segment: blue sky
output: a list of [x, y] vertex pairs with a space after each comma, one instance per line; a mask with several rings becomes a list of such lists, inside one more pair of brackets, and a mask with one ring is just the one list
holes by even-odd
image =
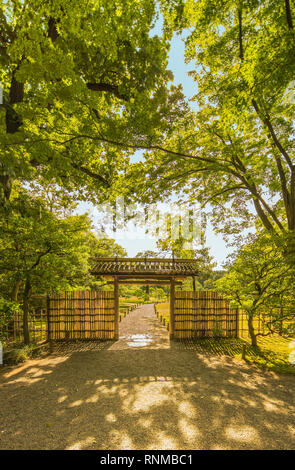
[[[181, 37], [177, 35], [175, 35], [172, 40], [169, 56], [169, 63], [168, 68], [174, 73], [174, 83], [177, 85], [182, 84], [185, 96], [189, 99], [193, 97], [197, 90], [197, 83], [187, 73], [194, 68], [194, 63], [185, 64], [184, 55], [184, 43]], [[221, 267], [229, 251], [221, 235], [214, 233], [210, 220], [207, 221], [206, 240], [205, 245], [211, 248], [210, 249], [211, 255], [213, 256], [219, 267]], [[141, 240], [139, 239], [130, 239], [127, 232], [125, 237], [116, 238], [116, 241], [127, 250], [128, 256], [132, 257], [136, 255], [138, 252], [146, 250], [156, 250], [156, 239]], [[82, 212], [88, 209], [91, 209], [90, 205], [84, 203], [80, 205], [79, 212]], [[152, 32], [155, 34], [160, 34], [161, 24], [160, 20]], [[137, 160], [141, 157], [139, 152], [132, 160], [132, 161]], [[191, 103], [192, 108], [196, 109], [196, 103]]]

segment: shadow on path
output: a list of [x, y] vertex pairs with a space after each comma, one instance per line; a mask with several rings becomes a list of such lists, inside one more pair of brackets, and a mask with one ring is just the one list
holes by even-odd
[[[1, 375], [0, 398], [0, 447], [19, 449], [284, 449], [295, 448], [294, 395], [295, 378], [291, 376], [278, 376], [226, 357], [206, 356], [196, 352], [170, 348], [168, 334], [153, 314], [152, 305], [129, 314], [129, 326], [122, 324], [120, 341], [113, 343], [104, 343], [104, 349], [94, 349], [58, 352], [47, 358], [27, 362], [19, 367], [6, 369]], [[128, 346], [131, 335], [150, 335], [149, 342]], [[141, 322], [149, 327], [144, 332], [138, 327]], [[138, 319], [132, 331], [130, 327]]]

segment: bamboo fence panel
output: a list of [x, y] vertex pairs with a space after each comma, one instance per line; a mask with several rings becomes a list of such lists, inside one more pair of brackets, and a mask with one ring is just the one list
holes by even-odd
[[[78, 292], [69, 292], [49, 298], [51, 339], [91, 339], [112, 337], [112, 328], [114, 307], [113, 300], [113, 292], [99, 291], [82, 291]], [[48, 322], [47, 309], [38, 307], [40, 308], [30, 308], [29, 315], [29, 328], [31, 341], [36, 342], [46, 341], [48, 337]], [[1, 335], [5, 342], [10, 344], [23, 342], [23, 313], [20, 311], [14, 314], [12, 321], [1, 330]], [[140, 304], [133, 302], [120, 307], [119, 321]], [[105, 332], [97, 336], [98, 331]], [[75, 309], [75, 316], [73, 313]]]
[[115, 314], [114, 293], [111, 291], [69, 291], [49, 298], [48, 307], [48, 317], [51, 340], [69, 340], [82, 339], [86, 340], [97, 339], [113, 339], [115, 330]]
[[227, 337], [232, 338], [238, 336], [238, 309], [230, 307], [229, 302], [214, 291], [175, 291], [175, 324], [174, 339], [186, 339], [208, 337]]
[[[41, 308], [35, 309], [31, 308], [29, 312], [29, 316], [28, 321], [30, 336], [31, 341], [38, 343], [47, 340], [47, 314], [46, 309]], [[4, 331], [1, 331], [4, 341], [10, 344], [13, 343], [20, 343], [24, 341], [23, 332], [23, 315], [22, 310], [14, 313], [12, 320], [4, 327]]]

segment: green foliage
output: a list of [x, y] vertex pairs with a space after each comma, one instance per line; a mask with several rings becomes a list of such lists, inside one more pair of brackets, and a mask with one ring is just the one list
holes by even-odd
[[11, 319], [11, 315], [18, 299], [21, 303], [23, 312], [24, 337], [25, 343], [29, 343], [28, 315], [31, 295], [35, 293], [39, 295], [64, 290], [91, 288], [95, 289], [102, 288], [103, 282], [92, 277], [90, 273], [91, 258], [97, 256], [107, 256], [124, 255], [126, 251], [112, 240], [98, 239], [91, 229], [91, 223], [87, 215], [73, 215], [71, 202], [60, 197], [60, 189], [56, 198], [54, 192], [56, 188], [50, 187], [47, 193], [44, 188], [29, 190], [15, 183], [10, 199], [10, 212], [3, 210], [0, 220], [0, 292], [5, 300], [0, 310], [0, 316], [1, 326], [7, 325]]
[[143, 288], [139, 287], [139, 285], [126, 285], [122, 284], [124, 285], [120, 285], [120, 296], [121, 296], [125, 298], [137, 297], [139, 299], [143, 299], [144, 297], [144, 292]]
[[127, 254], [126, 250], [118, 244], [112, 239], [106, 238], [99, 238], [92, 232], [91, 232], [88, 239], [87, 243], [89, 247], [91, 253], [91, 257], [125, 257]]
[[129, 292], [131, 291], [128, 292], [129, 296], [131, 294], [132, 296], [132, 294], [139, 298], [139, 299], [143, 299], [144, 298], [144, 294], [143, 290], [138, 287], [132, 292], [133, 291]]
[[186, 241], [181, 237], [174, 239], [170, 236], [165, 239], [159, 239], [157, 243], [164, 253], [171, 252], [176, 258], [189, 259], [194, 259], [198, 261], [198, 265], [199, 274], [193, 279], [186, 279], [183, 283], [182, 290], [210, 290], [214, 284], [214, 280], [218, 278], [219, 274], [213, 270], [216, 265], [216, 263], [211, 255], [208, 247], [202, 246], [201, 248], [189, 249], [185, 249]]
[[[218, 289], [230, 297], [252, 317], [263, 310], [274, 313], [275, 319], [269, 327], [276, 330], [282, 315], [276, 309], [283, 306], [285, 314], [293, 320], [294, 278], [292, 267], [295, 257], [295, 177], [294, 104], [290, 99], [290, 86], [295, 74], [294, 5], [287, 0], [216, 1], [212, 0], [161, 0], [161, 7], [165, 20], [163, 37], [149, 34], [157, 17], [155, 0], [107, 0], [83, 2], [59, 0], [54, 2], [9, 0], [0, 5], [0, 81], [3, 86], [4, 102], [0, 107], [0, 266], [1, 322], [6, 325], [16, 304], [8, 303], [21, 297], [24, 306], [31, 294], [77, 288], [111, 288], [88, 275], [92, 256], [124, 256], [127, 252], [112, 240], [101, 240], [94, 235], [87, 215], [74, 215], [75, 203], [80, 200], [96, 201], [108, 198], [112, 202], [118, 193], [146, 203], [164, 199], [176, 191], [181, 201], [199, 200], [203, 209], [209, 207], [214, 227], [226, 236], [233, 234], [239, 239], [241, 230], [252, 226], [267, 233], [253, 238], [228, 266], [229, 274], [213, 271], [214, 263], [206, 248], [187, 250], [183, 239], [174, 240], [169, 236], [158, 243], [159, 251], [183, 258], [198, 258], [201, 273], [193, 288], [210, 290], [216, 277]], [[199, 109], [193, 113], [184, 99], [181, 86], [171, 86], [172, 75], [167, 69], [167, 55], [172, 34], [187, 29], [185, 44], [186, 60], [197, 64], [191, 74], [197, 85], [194, 99]], [[125, 287], [124, 295], [150, 298], [141, 287]], [[130, 166], [130, 155], [139, 149], [144, 150], [143, 160]], [[150, 297], [160, 298], [168, 291], [164, 289], [150, 289]], [[192, 288], [188, 280], [184, 288]]]
[[30, 295], [34, 292], [38, 294], [66, 289], [94, 287], [100, 287], [101, 281], [93, 279], [89, 272], [92, 257], [99, 256], [124, 256], [126, 251], [112, 240], [100, 239], [95, 236], [91, 229], [91, 223], [87, 215], [73, 215], [70, 211], [64, 215], [63, 199], [60, 204], [57, 199], [52, 205], [53, 191], [51, 187], [51, 199], [47, 193], [50, 203], [45, 197], [44, 192], [28, 191], [20, 186], [12, 191], [10, 203], [10, 213], [2, 216], [0, 222], [0, 291], [6, 299], [13, 293], [23, 292], [27, 281], [30, 285]]
[[[145, 161], [136, 164], [130, 171], [136, 191], [143, 201], [164, 199], [174, 191], [181, 194], [182, 200], [198, 200], [203, 207], [211, 208], [211, 218], [216, 228], [226, 235], [231, 234], [239, 235], [242, 230], [257, 223], [283, 240], [285, 259], [294, 263], [295, 204], [294, 141], [294, 103], [285, 98], [285, 92], [295, 73], [294, 6], [291, 2], [257, 0], [248, 2], [204, 0], [197, 1], [185, 0], [169, 2], [162, 0], [162, 6], [166, 23], [164, 28], [171, 33], [187, 29], [185, 44], [186, 61], [197, 64], [191, 74], [197, 85], [194, 99], [198, 106], [197, 112], [188, 111], [179, 117], [173, 132], [164, 136], [160, 149], [145, 153]], [[150, 178], [147, 183], [138, 182], [138, 175], [144, 173]]]
[[215, 320], [214, 323], [212, 330], [213, 336], [213, 338], [218, 338], [222, 337], [224, 333], [223, 330], [222, 326], [222, 322]]
[[227, 264], [228, 273], [217, 281], [215, 284], [216, 289], [227, 297], [234, 305], [239, 307], [246, 312], [250, 321], [249, 329], [250, 337], [255, 336], [255, 331], [250, 331], [253, 326], [253, 318], [261, 313], [268, 318], [266, 325], [268, 330], [267, 334], [275, 332], [281, 332], [280, 322], [283, 320], [292, 327], [294, 323], [295, 314], [294, 305], [294, 271], [285, 261], [280, 250], [267, 233], [262, 233], [251, 237], [251, 240], [237, 252], [233, 260]]
[[90, 222], [86, 216], [70, 216], [62, 218], [48, 209], [44, 201], [40, 198], [34, 196], [20, 188], [11, 195], [11, 211], [8, 217], [3, 217], [0, 222], [0, 251], [1, 257], [0, 268], [3, 278], [4, 289], [8, 284], [12, 285], [20, 280], [24, 284], [28, 279], [34, 291], [38, 287], [38, 293], [69, 287], [88, 270], [88, 251], [85, 236], [90, 229]]
[[0, 341], [4, 343], [7, 338], [7, 333], [6, 335], [7, 328], [13, 319], [14, 312], [15, 313], [20, 311], [20, 306], [18, 303], [4, 299], [3, 297], [0, 297]]
[[4, 353], [4, 363], [7, 364], [17, 364], [23, 362], [28, 359], [41, 355], [44, 351], [45, 347], [36, 346], [35, 344], [31, 344], [29, 345], [17, 345], [17, 347], [13, 347], [13, 349], [6, 349]]
[[151, 300], [160, 301], [166, 299], [168, 295], [168, 289], [164, 290], [166, 289], [159, 287], [151, 287], [150, 290], [150, 298]]
[[0, 107], [0, 190], [1, 202], [9, 210], [9, 199], [13, 182], [17, 180], [26, 181], [54, 182], [77, 198], [95, 201], [105, 198], [111, 187], [114, 192], [123, 188], [115, 182], [118, 176], [124, 174], [129, 165], [129, 155], [142, 146], [159, 143], [162, 133], [168, 132], [175, 115], [174, 105], [183, 98], [179, 88], [168, 88], [172, 76], [166, 69], [169, 44], [165, 37], [151, 36], [150, 31], [157, 16], [154, 0], [91, 0], [85, 4], [76, 0], [48, 2], [38, 0], [27, 2], [7, 0], [0, 5], [0, 37], [1, 41], [0, 80], [3, 86], [4, 103]]
[[144, 257], [150, 258], [154, 258], [161, 257], [162, 254], [163, 253], [150, 250], [144, 250], [146, 251], [138, 252], [136, 255], [137, 258], [146, 258]]

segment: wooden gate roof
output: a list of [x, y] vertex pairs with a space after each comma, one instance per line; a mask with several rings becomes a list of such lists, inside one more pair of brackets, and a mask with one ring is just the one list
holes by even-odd
[[180, 276], [182, 277], [199, 275], [199, 273], [197, 260], [191, 259], [181, 259], [149, 258], [95, 258], [93, 266], [91, 270], [91, 274], [96, 275], [119, 275], [140, 276], [159, 277], [159, 276], [163, 277]]

